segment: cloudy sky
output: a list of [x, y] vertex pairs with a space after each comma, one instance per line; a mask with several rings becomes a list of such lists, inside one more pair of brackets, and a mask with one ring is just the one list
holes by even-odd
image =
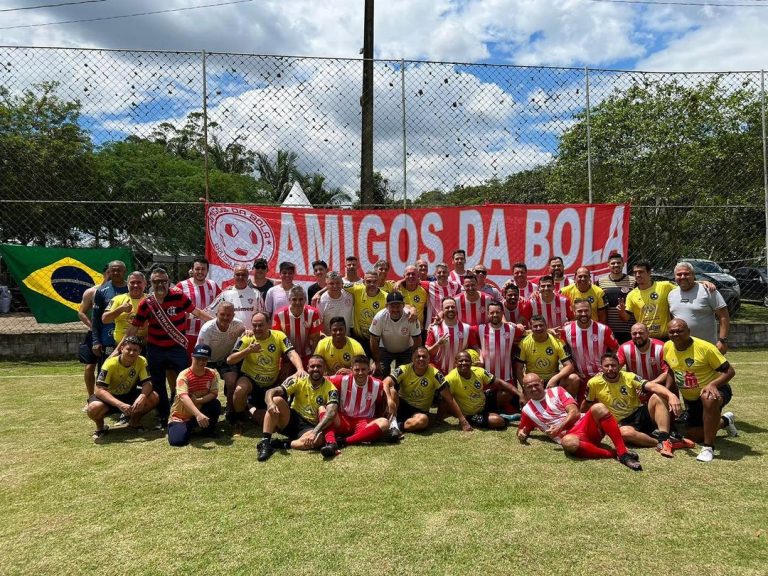
[[[459, 0], [377, 0], [375, 11], [375, 52], [376, 58], [536, 66], [573, 67], [577, 70], [532, 71], [455, 66], [407, 65], [409, 195], [434, 187], [446, 189], [459, 182], [474, 183], [546, 162], [556, 152], [557, 140], [584, 104], [581, 67], [657, 71], [704, 71], [759, 70], [768, 66], [768, 0]], [[2, 45], [226, 52], [250, 54], [360, 58], [364, 0], [0, 0]], [[210, 116], [221, 123], [223, 141], [237, 137], [255, 149], [270, 152], [281, 147], [298, 151], [303, 169], [323, 171], [334, 183], [353, 190], [359, 163], [359, 64], [351, 63], [314, 64], [312, 60], [277, 61], [222, 57], [209, 60]], [[84, 119], [97, 142], [151, 130], [161, 120], [180, 122], [200, 102], [197, 57], [142, 58], [118, 53], [101, 53], [97, 56], [6, 51], [1, 56], [12, 64], [16, 91], [43, 79], [59, 79], [66, 95], [83, 101]], [[397, 188], [402, 170], [400, 79], [396, 65], [376, 70], [376, 165]], [[613, 79], [595, 73], [593, 88], [595, 101], [614, 88]], [[119, 16], [160, 11], [166, 12], [128, 17]], [[66, 5], [21, 10], [47, 4]]]

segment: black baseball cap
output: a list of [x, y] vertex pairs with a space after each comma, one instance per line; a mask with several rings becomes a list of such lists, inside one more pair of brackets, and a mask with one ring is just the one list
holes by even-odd
[[262, 258], [258, 258], [254, 261], [253, 266], [253, 268], [260, 268], [267, 269], [268, 267], [268, 263], [266, 259]]
[[404, 303], [404, 299], [402, 293], [395, 291], [388, 294], [386, 298], [386, 304], [393, 303]]
[[210, 346], [202, 344], [203, 345], [196, 345], [191, 355], [192, 357], [210, 359], [212, 352]]

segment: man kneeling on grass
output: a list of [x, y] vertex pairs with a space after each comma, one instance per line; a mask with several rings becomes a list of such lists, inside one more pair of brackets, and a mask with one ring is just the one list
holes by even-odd
[[[528, 373], [523, 380], [523, 389], [528, 401], [524, 406], [517, 436], [521, 444], [526, 444], [528, 436], [533, 428], [538, 428], [563, 447], [565, 452], [583, 458], [595, 459], [600, 458], [617, 458], [620, 463], [635, 471], [642, 471], [637, 454], [627, 450], [616, 420], [603, 404], [596, 403], [584, 414], [580, 413], [574, 398], [563, 387], [545, 388], [541, 379], [536, 373]], [[615, 450], [604, 449], [600, 444], [606, 434], [615, 445]]]
[[195, 346], [192, 355], [192, 365], [180, 373], [176, 382], [176, 395], [171, 409], [171, 413], [168, 425], [168, 441], [171, 446], [183, 446], [188, 444], [193, 429], [199, 426], [205, 435], [212, 437], [216, 435], [216, 428], [222, 408], [221, 404], [217, 397], [219, 389], [219, 377], [217, 371], [206, 366], [213, 352], [209, 346], [204, 344]]
[[119, 355], [111, 357], [105, 361], [97, 378], [95, 392], [88, 400], [87, 414], [96, 424], [96, 430], [91, 437], [95, 440], [101, 438], [109, 428], [104, 422], [105, 416], [121, 412], [128, 418], [130, 428], [141, 431], [140, 424], [141, 418], [158, 404], [159, 399], [157, 393], [153, 391], [150, 377], [147, 371], [147, 361], [141, 354], [141, 340], [134, 336], [124, 338]]
[[[312, 355], [309, 359], [307, 367], [307, 376], [291, 376], [280, 385], [267, 391], [265, 399], [267, 408], [263, 425], [263, 437], [257, 446], [258, 454], [257, 461], [265, 461], [271, 457], [276, 447], [303, 450], [319, 449], [323, 445], [324, 439], [323, 431], [332, 425], [338, 411], [339, 395], [338, 391], [329, 380], [324, 377], [326, 365], [322, 356]], [[272, 434], [278, 430], [289, 438], [289, 442], [273, 441]]]

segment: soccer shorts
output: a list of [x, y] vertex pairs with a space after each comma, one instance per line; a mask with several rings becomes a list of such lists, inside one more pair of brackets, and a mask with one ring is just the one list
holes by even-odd
[[81, 363], [87, 365], [96, 365], [99, 359], [93, 352], [92, 348], [93, 344], [93, 340], [92, 331], [89, 330], [86, 335], [83, 341], [79, 346], [78, 351], [78, 358]]
[[282, 434], [293, 440], [300, 438], [306, 433], [314, 429], [315, 425], [304, 419], [300, 414], [293, 410], [290, 410], [290, 415], [288, 423], [281, 431]]
[[[698, 400], [692, 401], [685, 400], [685, 404], [688, 410], [688, 417], [686, 426], [690, 428], [703, 426], [703, 404], [700, 398]], [[722, 408], [728, 404], [732, 398], [732, 390], [730, 384], [726, 383], [718, 389], [723, 401]]]
[[354, 417], [342, 414], [339, 414], [339, 419], [340, 423], [338, 427], [336, 427], [336, 432], [343, 436], [348, 436], [356, 433], [366, 427], [369, 423], [373, 421], [373, 418], [358, 417]]
[[639, 432], [650, 435], [656, 430], [656, 425], [649, 412], [646, 404], [643, 404], [631, 414], [619, 421], [619, 426], [630, 426]]
[[[112, 395], [119, 401], [127, 404], [132, 405], [141, 393], [141, 389], [138, 387], [134, 387], [128, 392], [122, 395], [114, 394]], [[117, 407], [105, 402], [93, 394], [88, 399], [88, 403], [96, 402], [100, 402], [109, 408], [107, 414], [108, 415], [114, 414], [122, 412]]]
[[398, 407], [397, 416], [397, 422], [404, 422], [409, 419], [415, 415], [419, 414], [423, 414], [428, 415], [427, 411], [414, 407], [404, 400], [400, 399]]
[[599, 444], [604, 436], [604, 433], [594, 418], [591, 411], [587, 411], [576, 424], [569, 429], [566, 433], [566, 435], [576, 435], [580, 441], [585, 441], [592, 444]]

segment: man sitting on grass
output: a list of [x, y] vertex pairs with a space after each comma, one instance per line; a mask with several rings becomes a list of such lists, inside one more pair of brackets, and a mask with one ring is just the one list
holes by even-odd
[[[522, 444], [526, 444], [531, 430], [537, 428], [561, 445], [565, 452], [581, 458], [595, 459], [600, 458], [616, 458], [622, 464], [635, 471], [642, 471], [637, 454], [626, 449], [617, 421], [603, 404], [596, 403], [584, 414], [580, 413], [574, 398], [563, 387], [545, 388], [542, 379], [535, 373], [527, 373], [522, 381], [523, 389], [528, 400], [524, 407], [517, 435], [518, 439]], [[615, 450], [604, 449], [600, 444], [606, 434], [615, 445]]]
[[158, 404], [159, 399], [157, 393], [153, 391], [150, 377], [147, 371], [147, 360], [140, 355], [142, 347], [140, 339], [130, 335], [123, 340], [120, 354], [109, 358], [105, 361], [97, 378], [95, 391], [88, 401], [87, 415], [96, 423], [96, 430], [91, 437], [95, 440], [101, 438], [109, 428], [104, 422], [105, 416], [116, 413], [123, 413], [128, 419], [130, 428], [141, 431], [140, 424], [141, 418]]
[[176, 387], [177, 393], [172, 406], [168, 427], [168, 441], [171, 446], [183, 446], [188, 444], [193, 429], [199, 426], [207, 436], [215, 436], [217, 423], [222, 409], [221, 402], [217, 399], [219, 388], [219, 377], [217, 371], [206, 367], [212, 353], [210, 346], [205, 345], [197, 345], [191, 354], [192, 366], [182, 371], [177, 378]]

